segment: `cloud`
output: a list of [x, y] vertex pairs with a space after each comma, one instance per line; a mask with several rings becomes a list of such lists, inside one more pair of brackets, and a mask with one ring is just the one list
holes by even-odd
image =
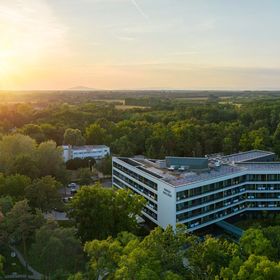
[[147, 15], [140, 6], [137, 2], [136, 0], [131, 0], [131, 2], [135, 7], [137, 11], [138, 11], [141, 16], [147, 20], [148, 20], [148, 16]]

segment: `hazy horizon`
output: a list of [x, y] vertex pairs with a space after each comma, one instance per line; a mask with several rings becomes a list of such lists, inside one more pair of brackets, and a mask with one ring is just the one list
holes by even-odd
[[1, 33], [0, 50], [0, 90], [67, 90], [74, 87], [87, 87], [99, 90], [147, 90], [152, 89], [165, 90], [280, 90], [280, 84], [280, 36], [278, 31], [280, 2], [276, 0], [261, 1], [261, 0], [236, 1], [210, 0], [79, 0], [2, 0], [0, 4], [0, 29]]

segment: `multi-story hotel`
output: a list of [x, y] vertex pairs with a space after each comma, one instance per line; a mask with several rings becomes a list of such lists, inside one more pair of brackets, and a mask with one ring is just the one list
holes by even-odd
[[280, 210], [280, 162], [274, 162], [275, 154], [271, 152], [254, 150], [226, 156], [213, 155], [200, 158], [186, 157], [167, 157], [162, 160], [155, 160], [142, 157], [127, 158], [113, 157], [113, 185], [118, 188], [128, 188], [146, 198], [147, 202], [142, 214], [158, 225], [164, 228], [169, 224], [174, 226], [178, 223], [186, 224], [187, 228], [191, 231], [204, 227], [246, 211], [273, 211]]

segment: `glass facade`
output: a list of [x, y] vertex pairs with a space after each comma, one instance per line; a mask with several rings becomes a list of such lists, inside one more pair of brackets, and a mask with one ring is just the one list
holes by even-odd
[[[127, 188], [138, 193], [143, 194], [147, 201], [147, 205], [143, 208], [143, 212], [150, 217], [155, 220], [157, 220], [157, 209], [158, 207], [156, 202], [158, 198], [156, 192], [157, 188], [157, 184], [154, 182], [136, 173], [117, 163], [113, 162], [114, 169], [113, 170], [113, 183], [116, 187]], [[153, 191], [143, 186], [143, 184], [153, 189]], [[132, 179], [123, 174], [129, 175]], [[138, 183], [141, 182], [142, 184]]]
[[[186, 224], [190, 228], [194, 228], [200, 225], [232, 214], [238, 212], [253, 209], [267, 208], [269, 210], [280, 207], [280, 183], [272, 183], [280, 180], [280, 174], [250, 174], [223, 181], [216, 183], [203, 186], [189, 190], [177, 193], [176, 216], [176, 222], [181, 222]], [[213, 194], [207, 195], [207, 193], [216, 190], [220, 190]], [[186, 201], [180, 202], [183, 198]], [[201, 197], [196, 197], [200, 195], [204, 195]]]
[[[171, 215], [176, 223], [185, 223], [189, 229], [194, 229], [201, 227], [226, 218], [242, 212], [246, 210], [280, 210], [280, 174], [265, 174], [265, 170], [261, 170], [260, 174], [253, 174], [241, 175], [241, 171], [236, 177], [224, 180], [209, 184], [206, 180], [204, 185], [177, 192], [175, 197], [169, 201], [176, 204], [176, 213]], [[146, 215], [154, 220], [158, 220], [158, 198], [159, 198], [157, 193], [158, 189], [157, 178], [153, 180], [146, 178], [145, 173], [140, 174], [139, 166], [133, 166], [131, 163], [131, 169], [117, 162], [113, 161], [113, 184], [122, 188], [129, 188], [137, 193], [143, 194], [147, 201], [146, 207], [142, 210]], [[165, 210], [170, 206], [164, 204]], [[275, 172], [271, 169], [270, 172]]]
[[113, 162], [113, 167], [122, 171], [128, 175], [134, 178], [140, 182], [141, 182], [146, 185], [155, 190], [157, 190], [157, 184], [154, 182], [142, 176], [137, 173], [132, 171], [121, 165], [115, 162]]
[[224, 188], [230, 187], [241, 183], [246, 182], [246, 175], [242, 176], [241, 176], [226, 180], [202, 186], [188, 190], [177, 192], [177, 201], [196, 196], [223, 189]]

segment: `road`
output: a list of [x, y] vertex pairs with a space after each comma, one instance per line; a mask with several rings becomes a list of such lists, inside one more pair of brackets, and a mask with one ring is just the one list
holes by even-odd
[[[28, 275], [28, 278], [31, 279], [39, 280], [42, 279], [43, 275], [31, 267], [26, 261], [20, 252], [13, 246], [9, 246], [11, 250], [15, 252], [18, 259], [23, 266], [23, 267], [27, 267], [27, 268], [32, 274], [33, 275]], [[5, 278], [8, 279], [27, 279], [26, 275], [6, 275]]]

